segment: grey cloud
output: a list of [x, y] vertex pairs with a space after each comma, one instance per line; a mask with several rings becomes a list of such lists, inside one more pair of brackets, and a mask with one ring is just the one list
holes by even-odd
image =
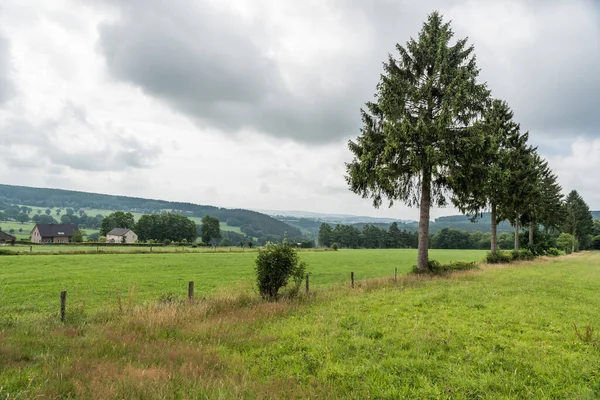
[[236, 132], [243, 128], [252, 129], [278, 137], [285, 137], [307, 142], [328, 141], [334, 140], [355, 130], [360, 103], [353, 94], [354, 88], [352, 84], [340, 91], [327, 91], [319, 87], [317, 81], [310, 96], [303, 96], [288, 89], [275, 62], [254, 41], [260, 42], [260, 28], [246, 25], [232, 14], [217, 11], [206, 1], [200, 1], [201, 7], [181, 2], [166, 3], [156, 0], [142, 2], [133, 1], [121, 6], [121, 16], [118, 22], [101, 24], [99, 46], [110, 71], [115, 78], [135, 84], [152, 96], [162, 99], [175, 109], [191, 117], [197, 124], [215, 127], [228, 132]]
[[[300, 92], [291, 90], [286, 83], [276, 59], [268, 55], [265, 34], [261, 27], [269, 21], [244, 22], [234, 14], [216, 10], [212, 1], [201, 0], [194, 5], [181, 1], [165, 3], [159, 0], [132, 0], [128, 2], [109, 2], [119, 10], [120, 18], [100, 25], [99, 48], [110, 72], [116, 79], [136, 85], [149, 95], [160, 99], [201, 126], [209, 126], [233, 134], [245, 128], [273, 136], [311, 143], [330, 142], [357, 135], [360, 124], [358, 109], [373, 96], [383, 61], [398, 42], [402, 43], [417, 33], [426, 15], [434, 9], [439, 9], [450, 19], [466, 18], [464, 10], [476, 3], [458, 0], [425, 2], [414, 0], [381, 1], [337, 0], [332, 3], [347, 26], [362, 26], [372, 36], [366, 45], [357, 44], [356, 54], [319, 60], [311, 69], [298, 72], [306, 87]], [[482, 69], [482, 78], [489, 81], [493, 94], [509, 101], [525, 129], [558, 135], [566, 131], [581, 134], [597, 134], [600, 115], [595, 112], [598, 105], [596, 94], [600, 89], [599, 61], [600, 37], [598, 25], [577, 29], [577, 21], [570, 21], [568, 15], [557, 21], [551, 12], [566, 2], [538, 0], [520, 4], [537, 17], [534, 23], [539, 25], [539, 37], [530, 43], [514, 43], [507, 54], [500, 48], [493, 46], [478, 46], [477, 32], [462, 32], [456, 23], [457, 36], [471, 34]], [[328, 64], [344, 65], [344, 76], [326, 76]], [[581, 0], [569, 3], [587, 8], [597, 16], [598, 8], [594, 2]], [[333, 89], [324, 87], [321, 83], [338, 79], [343, 83]], [[507, 62], [513, 74], [503, 70]], [[493, 9], [484, 9], [488, 18]]]
[[0, 104], [4, 103], [14, 96], [14, 86], [12, 82], [9, 78], [10, 66], [10, 48], [9, 43], [6, 38], [0, 37]]
[[[61, 166], [69, 167], [76, 170], [89, 171], [121, 171], [129, 169], [149, 168], [155, 165], [162, 152], [159, 146], [143, 142], [135, 137], [119, 131], [113, 132], [101, 127], [95, 126], [85, 119], [85, 110], [67, 103], [61, 116], [38, 125], [34, 125], [22, 119], [10, 119], [0, 126], [0, 157], [8, 166], [16, 168], [47, 168]], [[86, 133], [90, 135], [97, 144], [83, 150], [71, 148], [69, 141], [60, 140], [59, 130], [66, 126], [72, 126], [82, 134]]]

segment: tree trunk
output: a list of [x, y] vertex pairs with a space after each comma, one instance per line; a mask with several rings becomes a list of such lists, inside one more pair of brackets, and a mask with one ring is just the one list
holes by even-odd
[[529, 232], [529, 246], [533, 246], [534, 244], [534, 222], [532, 221], [530, 221]]
[[515, 221], [515, 225], [514, 244], [514, 250], [519, 250], [519, 216], [517, 213], [517, 217]]
[[420, 208], [419, 233], [418, 234], [418, 262], [417, 266], [419, 271], [423, 272], [428, 270], [428, 253], [429, 231], [429, 224], [431, 200], [431, 172], [424, 169], [422, 179], [421, 197]]
[[492, 203], [491, 210], [491, 252], [496, 254], [497, 250], [497, 231], [496, 210], [496, 205]]

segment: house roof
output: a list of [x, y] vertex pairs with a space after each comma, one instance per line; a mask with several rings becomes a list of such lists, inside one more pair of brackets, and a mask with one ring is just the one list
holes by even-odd
[[126, 228], [115, 228], [108, 232], [107, 235], [118, 236], [124, 236], [127, 232], [131, 231], [130, 229]]
[[0, 232], [0, 241], [15, 241], [16, 239], [15, 237], [5, 233], [1, 231]]
[[78, 227], [74, 224], [38, 224], [33, 228], [37, 227], [42, 237], [57, 237], [62, 236], [69, 237], [73, 236]]

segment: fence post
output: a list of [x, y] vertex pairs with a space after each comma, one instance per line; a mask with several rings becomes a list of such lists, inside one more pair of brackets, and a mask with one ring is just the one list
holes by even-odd
[[194, 298], [194, 281], [189, 281], [188, 286], [188, 299], [190, 303], [193, 302]]
[[32, 245], [30, 245], [30, 254], [32, 254]]
[[394, 274], [394, 281], [397, 282], [397, 267], [395, 267]]
[[306, 293], [309, 293], [309, 274], [306, 274]]
[[150, 246], [150, 252], [152, 252], [152, 246]]
[[66, 297], [67, 293], [66, 291], [62, 291], [60, 295], [60, 302], [61, 300], [60, 309], [60, 313], [61, 321], [63, 322], [65, 321], [66, 307]]
[[354, 272], [351, 272], [351, 287], [354, 288]]

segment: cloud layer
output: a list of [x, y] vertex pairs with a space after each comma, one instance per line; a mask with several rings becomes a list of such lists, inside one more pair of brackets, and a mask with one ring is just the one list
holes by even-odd
[[[265, 209], [289, 209], [416, 218], [419, 211], [401, 206], [373, 211], [370, 202], [350, 193], [344, 180], [344, 162], [351, 158], [344, 141], [360, 134], [360, 108], [372, 98], [387, 54], [417, 34], [428, 13], [437, 8], [452, 22], [457, 37], [468, 37], [475, 47], [483, 81], [487, 81], [495, 96], [507, 100], [520, 123], [556, 170], [565, 189], [578, 189], [594, 209], [600, 208], [596, 179], [588, 171], [600, 162], [598, 144], [600, 120], [596, 95], [600, 88], [600, 4], [594, 0], [551, 1], [401, 0], [279, 0], [127, 0], [28, 0], [3, 0], [0, 15], [0, 182], [172, 199], [223, 206]], [[433, 216], [456, 213], [453, 209], [433, 210]]]

